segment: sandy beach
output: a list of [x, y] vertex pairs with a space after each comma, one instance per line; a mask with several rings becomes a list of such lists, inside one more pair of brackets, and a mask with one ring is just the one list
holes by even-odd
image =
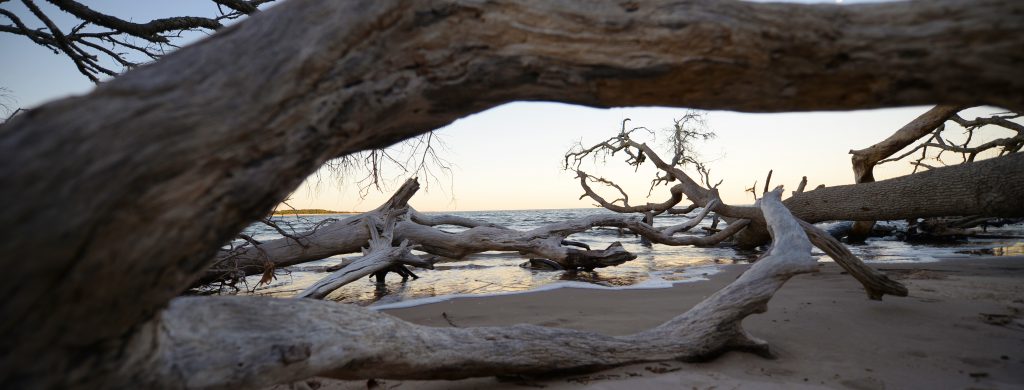
[[[796, 388], [899, 389], [916, 388], [1003, 389], [1024, 388], [1024, 256], [951, 258], [929, 263], [874, 264], [878, 268], [909, 286], [909, 298], [887, 297], [881, 302], [868, 300], [857, 282], [832, 263], [822, 263], [819, 272], [795, 277], [771, 300], [768, 312], [748, 318], [743, 324], [750, 333], [769, 342], [777, 358], [767, 359], [747, 353], [731, 352], [705, 363], [664, 362], [636, 364], [588, 374], [537, 378], [479, 378], [456, 381], [341, 381], [317, 378], [290, 386], [347, 389], [367, 388], [444, 389], [592, 388], [597, 389], [685, 388], [704, 389], [763, 388], [791, 389]], [[730, 265], [707, 281], [680, 284], [666, 289], [612, 291], [569, 288], [496, 297], [460, 298], [438, 303], [384, 311], [409, 321], [430, 326], [490, 326], [523, 323], [578, 329], [618, 335], [631, 333], [656, 325], [684, 311], [735, 278], [747, 265]]]

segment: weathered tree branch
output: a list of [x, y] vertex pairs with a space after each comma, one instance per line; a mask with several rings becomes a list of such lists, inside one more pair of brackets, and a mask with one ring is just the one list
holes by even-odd
[[[713, 202], [697, 216], [680, 224], [657, 229], [633, 216], [599, 215], [547, 225], [528, 231], [518, 231], [502, 226], [458, 216], [425, 214], [411, 211], [411, 218], [397, 223], [392, 243], [407, 241], [428, 254], [458, 259], [473, 254], [488, 251], [510, 251], [547, 259], [558, 265], [558, 269], [591, 269], [617, 265], [636, 257], [617, 244], [602, 250], [591, 250], [588, 246], [565, 240], [569, 235], [582, 232], [595, 227], [614, 227], [628, 229], [651, 241], [669, 245], [685, 245], [708, 246], [717, 244], [739, 231], [745, 224], [734, 223], [728, 228], [710, 236], [673, 236], [695, 226], [716, 206]], [[418, 187], [414, 179], [409, 179], [385, 204], [370, 212], [354, 216], [287, 237], [221, 251], [215, 264], [198, 283], [203, 284], [267, 272], [267, 267], [278, 268], [316, 260], [335, 255], [357, 252], [367, 240], [373, 240], [364, 226], [366, 219], [381, 219], [394, 207], [401, 207]], [[432, 228], [443, 224], [466, 227], [466, 231], [451, 233]], [[347, 262], [333, 271], [341, 270], [355, 263]], [[567, 246], [580, 246], [586, 250], [578, 250]], [[365, 268], [366, 262], [361, 262], [359, 269]], [[375, 260], [387, 257], [376, 255]]]
[[807, 177], [803, 176], [796, 190], [793, 191], [793, 195], [795, 195], [804, 192], [805, 189], [807, 184]]
[[[959, 215], [981, 215], [1015, 217], [1024, 215], [1024, 205], [1017, 201], [1016, 195], [1024, 191], [1024, 157], [1013, 154], [981, 161], [936, 169], [927, 172], [870, 183], [821, 188], [796, 194], [784, 202], [798, 218], [812, 223], [833, 220], [891, 220], [921, 217]], [[680, 170], [663, 161], [648, 146], [625, 139], [625, 144], [641, 150], [656, 167], [672, 175], [681, 182], [677, 186], [685, 196], [698, 204], [705, 204], [718, 196], [716, 191], [703, 188]], [[760, 220], [757, 210], [750, 207], [721, 204], [714, 211], [726, 217]], [[935, 189], [941, 189], [943, 197], [934, 196]]]
[[864, 149], [850, 151], [854, 173], [855, 183], [874, 182], [873, 167], [880, 161], [887, 158], [925, 136], [929, 134], [965, 107], [949, 105], [939, 105], [929, 110], [902, 127], [883, 141]]
[[447, 225], [471, 228], [482, 226], [501, 228], [505, 227], [484, 221], [448, 214], [426, 214], [410, 209], [411, 219], [415, 223], [427, 226], [432, 226]]
[[[212, 0], [219, 6], [223, 5], [233, 11], [215, 17], [181, 16], [155, 19], [145, 23], [135, 23], [94, 10], [79, 2], [70, 0], [46, 0], [82, 22], [67, 32], [61, 30], [51, 17], [38, 8], [33, 0], [21, 0], [31, 13], [42, 23], [42, 28], [29, 28], [15, 13], [0, 9], [0, 14], [8, 18], [13, 25], [0, 25], [0, 32], [24, 36], [36, 44], [68, 57], [81, 73], [95, 83], [103, 76], [116, 76], [119, 72], [101, 65], [100, 58], [105, 56], [126, 70], [139, 65], [144, 61], [153, 60], [163, 55], [167, 47], [176, 47], [172, 42], [174, 38], [180, 37], [183, 31], [200, 30], [213, 31], [222, 27], [221, 20], [238, 18], [258, 10], [258, 6], [271, 0]], [[137, 45], [129, 42], [128, 37], [140, 38], [149, 42], [145, 45]], [[135, 59], [141, 53], [143, 60]]]
[[1015, 154], [935, 169], [877, 182], [827, 187], [795, 195], [784, 202], [799, 218], [811, 223], [832, 220], [895, 220], [922, 217], [968, 215], [1015, 217], [1024, 216], [1024, 203], [1020, 202], [1020, 194], [1024, 192], [1024, 155]]
[[696, 204], [692, 204], [688, 206], [683, 208], [672, 208], [665, 211], [666, 214], [673, 215], [683, 215], [687, 214], [700, 207], [702, 207]]
[[812, 243], [823, 251], [852, 276], [862, 284], [869, 298], [873, 300], [881, 300], [884, 295], [907, 296], [908, 292], [907, 288], [901, 284], [890, 279], [883, 274], [866, 265], [858, 258], [844, 245], [826, 232], [805, 221], [799, 222]]
[[[932, 132], [950, 118], [956, 115], [963, 107], [948, 105], [940, 105], [929, 110], [898, 130], [883, 141], [864, 149], [850, 151], [854, 174], [856, 183], [874, 182], [873, 169], [875, 165]], [[876, 221], [869, 221], [855, 221], [848, 235], [851, 241], [863, 241], [870, 233]]]
[[71, 14], [82, 20], [117, 31], [141, 38], [160, 43], [166, 43], [170, 41], [160, 34], [165, 32], [198, 28], [203, 28], [216, 30], [224, 26], [214, 19], [201, 17], [177, 17], [158, 19], [141, 24], [129, 22], [116, 17], [98, 12], [76, 1], [70, 0], [47, 0], [62, 10]]
[[[816, 261], [810, 254], [811, 245], [799, 224], [780, 202], [781, 189], [766, 195], [760, 206], [775, 238], [770, 250], [735, 281], [683, 314], [655, 328], [632, 335], [615, 337], [573, 330], [526, 325], [509, 327], [439, 328], [414, 325], [387, 315], [354, 306], [308, 300], [293, 301], [255, 297], [178, 298], [136, 337], [127, 352], [131, 356], [117, 379], [148, 387], [255, 387], [320, 375], [340, 378], [453, 379], [477, 376], [533, 374], [567, 371], [587, 371], [635, 362], [675, 359], [697, 360], [735, 349], [769, 353], [767, 344], [750, 336], [741, 328], [741, 321], [751, 314], [764, 312], [771, 297], [792, 275], [816, 271]], [[209, 333], [213, 327], [231, 327], [232, 332]]]
[[606, 180], [594, 177], [580, 170], [577, 170], [577, 176], [584, 191], [584, 196], [590, 198], [595, 201], [601, 206], [611, 211], [619, 213], [654, 213], [659, 214], [673, 208], [682, 200], [683, 196], [682, 188], [678, 185], [670, 188], [670, 198], [664, 202], [658, 203], [649, 203], [642, 205], [629, 205], [624, 191], [616, 185], [610, 184], [617, 188], [624, 195], [623, 200], [623, 205], [618, 205], [614, 202], [609, 202], [594, 191], [587, 183], [588, 180], [598, 180], [607, 183], [612, 183]]
[[624, 227], [639, 223], [634, 216], [606, 215], [595, 215], [577, 219], [558, 222], [527, 231], [512, 230], [504, 227], [486, 226], [478, 226], [456, 233], [450, 233], [408, 221], [400, 222], [397, 228], [397, 237], [418, 244], [418, 249], [431, 254], [457, 259], [476, 253], [488, 251], [509, 251], [522, 253], [551, 260], [559, 264], [564, 269], [591, 269], [617, 265], [637, 257], [618, 246], [602, 250], [580, 250], [561, 244], [569, 235], [582, 232], [598, 226]]
[[710, 212], [720, 203], [717, 199], [713, 199], [694, 217], [682, 223], [662, 228], [662, 232], [666, 235], [671, 236], [676, 233], [688, 231], [699, 224], [707, 215]]
[[[643, 155], [667, 176], [681, 182], [672, 188], [673, 194], [683, 193], [697, 204], [704, 204], [706, 208], [714, 208], [719, 214], [729, 217], [733, 222], [728, 228], [706, 238], [710, 240], [715, 238], [715, 243], [738, 232], [752, 220], [759, 223], [751, 225], [754, 230], [747, 234], [758, 241], [759, 228], [764, 221], [758, 209], [751, 207], [720, 205], [716, 189], [707, 189], [696, 183], [676, 165], [665, 162], [655, 151], [645, 144], [640, 144], [630, 138], [629, 133], [624, 131], [616, 137], [580, 152], [567, 154], [567, 167], [571, 158], [577, 162], [596, 153], [606, 153], [610, 151], [636, 149], [638, 155]], [[804, 224], [808, 235], [813, 236], [813, 242], [839, 263], [864, 285], [870, 299], [880, 299], [883, 294], [905, 296], [908, 292], [902, 285], [891, 280], [867, 266], [832, 237], [809, 224]], [[692, 245], [696, 237], [686, 237], [681, 240], [670, 237], [660, 237], [656, 234], [645, 230], [645, 226], [635, 226], [630, 228], [653, 242], [672, 245]], [[831, 207], [846, 207], [847, 199], [828, 199], [834, 202]], [[1008, 198], [1000, 201], [1005, 206], [1020, 208]], [[809, 193], [800, 192], [789, 199], [787, 203], [804, 195]], [[600, 203], [604, 200], [587, 188], [588, 195], [598, 198]], [[581, 177], [581, 184], [586, 188], [585, 177]], [[638, 165], [644, 161], [633, 161]], [[800, 207], [801, 203], [790, 203]], [[766, 182], [770, 181], [770, 173]], [[997, 193], [1004, 194], [1005, 190]]]
[[[384, 221], [373, 221], [374, 216], [370, 216], [364, 219], [370, 236], [369, 245], [363, 252], [363, 256], [353, 260], [338, 270], [310, 286], [295, 296], [299, 298], [311, 298], [322, 299], [335, 290], [343, 286], [367, 275], [376, 274], [380, 282], [383, 282], [384, 276], [389, 269], [407, 264], [428, 268], [432, 268], [433, 264], [413, 255], [408, 241], [403, 241], [397, 246], [393, 245], [395, 226], [399, 218], [406, 214], [407, 208], [393, 209], [385, 211]], [[407, 270], [403, 268], [398, 268], [404, 279]], [[379, 230], [377, 224], [382, 224], [383, 228]]]
[[[502, 226], [453, 215], [430, 215], [411, 211], [411, 218], [397, 222], [393, 236], [394, 244], [407, 241], [430, 254], [452, 258], [459, 258], [487, 251], [513, 251], [553, 260], [562, 269], [591, 269], [617, 265], [636, 257], [618, 245], [602, 250], [581, 250], [566, 247], [576, 245], [566, 244], [566, 237], [599, 226], [627, 227], [647, 230], [654, 234], [663, 234], [643, 223], [636, 223], [635, 218], [603, 215], [556, 223], [529, 231], [518, 231]], [[358, 252], [368, 240], [372, 241], [371, 233], [364, 226], [366, 220], [380, 220], [397, 208], [404, 207], [419, 187], [416, 179], [410, 179], [384, 204], [372, 211], [320, 226], [309, 231], [245, 246], [220, 251], [214, 264], [197, 283], [203, 284], [263, 273], [270, 269], [293, 265], [341, 254]], [[467, 227], [466, 232], [450, 233], [431, 227], [444, 224]], [[379, 255], [372, 259], [383, 259], [389, 256]], [[351, 262], [338, 269], [350, 266]]]
[[203, 284], [224, 280], [230, 280], [265, 272], [268, 266], [278, 268], [326, 258], [334, 255], [359, 252], [365, 243], [370, 240], [369, 231], [363, 227], [366, 219], [384, 220], [386, 215], [393, 210], [407, 207], [408, 200], [420, 189], [417, 179], [409, 179], [384, 203], [372, 211], [320, 226], [304, 232], [247, 246], [220, 250], [206, 272], [197, 282]]
[[[389, 1], [363, 3], [292, 0], [221, 30], [214, 36], [103, 84], [88, 95], [52, 102], [10, 119], [0, 130], [0, 203], [17, 206], [0, 214], [0, 226], [18, 226], [19, 234], [0, 237], [0, 266], [14, 278], [0, 287], [2, 317], [21, 319], [0, 324], [0, 365], [10, 373], [2, 379], [4, 387], [100, 386], [125, 365], [117, 356], [125, 341], [201, 275], [219, 246], [273, 208], [309, 174], [331, 158], [392, 143], [437, 128], [463, 116], [513, 100], [549, 100], [596, 106], [663, 105], [754, 111], [848, 109], [921, 104], [993, 105], [1024, 111], [1024, 77], [1014, 53], [1024, 52], [1024, 25], [1019, 2], [950, 0], [841, 6], [755, 3], [700, 0], [684, 3], [645, 0], [626, 8], [610, 1], [583, 7], [574, 2], [461, 1], [416, 3]], [[101, 282], [105, 288], [82, 288]]]

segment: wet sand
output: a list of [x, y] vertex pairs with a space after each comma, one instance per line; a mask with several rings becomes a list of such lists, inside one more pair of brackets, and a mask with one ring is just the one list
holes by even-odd
[[[847, 388], [851, 389], [956, 388], [1007, 389], [1024, 387], [1024, 256], [955, 258], [928, 263], [874, 264], [877, 268], [908, 285], [910, 297], [887, 297], [881, 302], [868, 300], [859, 284], [831, 262], [822, 264], [819, 273], [800, 275], [790, 280], [769, 304], [769, 312], [747, 318], [743, 324], [750, 333], [769, 342], [777, 358], [770, 360], [746, 353], [730, 352], [708, 363], [667, 362], [636, 364], [584, 375], [504, 381], [489, 377], [455, 381], [414, 381], [376, 380], [374, 388], [445, 389], [595, 388], [600, 389], [689, 388], [703, 389], [758, 388]], [[571, 288], [486, 298], [460, 298], [434, 304], [384, 311], [409, 321], [430, 326], [484, 326], [523, 323], [587, 330], [617, 335], [648, 329], [679, 314], [734, 279], [748, 266], [734, 265], [706, 281], [681, 284], [665, 289], [613, 291]], [[367, 382], [314, 379], [309, 384], [323, 388], [367, 388]]]

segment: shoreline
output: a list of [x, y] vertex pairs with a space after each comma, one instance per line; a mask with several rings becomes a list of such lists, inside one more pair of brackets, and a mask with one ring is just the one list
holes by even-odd
[[452, 294], [429, 297], [417, 298], [382, 304], [372, 304], [365, 307], [368, 309], [387, 313], [392, 310], [407, 309], [426, 305], [437, 304], [457, 299], [472, 298], [488, 298], [545, 292], [561, 289], [586, 289], [610, 291], [667, 289], [679, 284], [694, 283], [707, 281], [710, 276], [721, 273], [724, 267], [735, 266], [735, 264], [714, 264], [710, 265], [697, 265], [680, 274], [689, 278], [681, 280], [668, 280], [664, 279], [648, 280], [634, 284], [622, 286], [609, 286], [579, 281], [559, 281], [535, 287], [529, 290], [505, 291], [491, 293], [473, 294]]
[[271, 217], [293, 217], [291, 216], [300, 217], [319, 216], [342, 215], [355, 215], [364, 213], [362, 212], [333, 212], [331, 213], [300, 213], [294, 214], [296, 213], [284, 214], [272, 214]]
[[[753, 336], [767, 340], [778, 358], [771, 360], [733, 351], [706, 363], [659, 362], [634, 364], [587, 374], [501, 382], [493, 377], [448, 381], [416, 381], [376, 380], [381, 388], [444, 389], [518, 389], [541, 386], [554, 389], [583, 387], [611, 389], [699, 387], [814, 388], [882, 389], [887, 388], [1018, 388], [1024, 385], [1024, 282], [1024, 256], [940, 258], [938, 262], [871, 264], [909, 287], [910, 297], [887, 297], [881, 302], [868, 300], [859, 284], [833, 263], [820, 263], [819, 272], [795, 276], [770, 300], [768, 312], [745, 319], [744, 326]], [[525, 323], [623, 335], [653, 327], [685, 311], [736, 278], [748, 265], [723, 265], [721, 272], [707, 276], [708, 280], [680, 283], [662, 289], [617, 289], [561, 288], [487, 297], [459, 297], [411, 307], [381, 311], [420, 325], [447, 327], [499, 326]], [[367, 382], [313, 378], [324, 389], [366, 389]]]

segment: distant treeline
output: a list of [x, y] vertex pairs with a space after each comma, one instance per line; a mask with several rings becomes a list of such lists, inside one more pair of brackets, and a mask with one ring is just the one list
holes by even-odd
[[273, 215], [286, 215], [309, 214], [353, 214], [354, 212], [335, 211], [331, 210], [319, 209], [289, 209], [287, 210], [278, 210], [273, 213]]

